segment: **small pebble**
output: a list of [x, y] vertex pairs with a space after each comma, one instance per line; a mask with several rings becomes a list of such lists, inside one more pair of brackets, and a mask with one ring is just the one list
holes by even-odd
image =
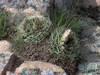
[[63, 75], [68, 75], [65, 73], [63, 73]]
[[95, 49], [92, 45], [91, 47], [92, 51], [95, 51]]

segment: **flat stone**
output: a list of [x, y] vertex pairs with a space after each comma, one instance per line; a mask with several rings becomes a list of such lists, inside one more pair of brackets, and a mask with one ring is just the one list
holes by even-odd
[[54, 72], [58, 72], [62, 73], [65, 72], [62, 68], [56, 65], [54, 65], [50, 63], [43, 62], [39, 61], [32, 61], [34, 62], [30, 61], [24, 61], [17, 69], [16, 67], [15, 73], [21, 73], [22, 69], [25, 68], [31, 69], [36, 68], [38, 68], [42, 71], [46, 71], [50, 69], [54, 70], [52, 71]]
[[[10, 71], [14, 63], [15, 57], [15, 55], [14, 54], [10, 55], [12, 54], [3, 55], [5, 56], [2, 61], [0, 58], [1, 63], [0, 61], [0, 75], [5, 75], [6, 71]], [[9, 59], [6, 59], [6, 57], [9, 57]]]

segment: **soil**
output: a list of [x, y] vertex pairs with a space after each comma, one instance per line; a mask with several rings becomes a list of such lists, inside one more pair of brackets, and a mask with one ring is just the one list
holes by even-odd
[[13, 73], [17, 66], [18, 67], [23, 61], [27, 60], [25, 61], [35, 61], [40, 60], [38, 61], [48, 62], [54, 64], [55, 64], [62, 67], [66, 72], [68, 75], [76, 75], [74, 73], [76, 69], [76, 63], [73, 63], [69, 60], [56, 59], [55, 56], [54, 58], [52, 54], [51, 56], [51, 54], [48, 49], [49, 49], [49, 44], [47, 40], [42, 41], [44, 42], [38, 43], [34, 43], [28, 42], [24, 44], [21, 48], [22, 48], [19, 54], [16, 54], [17, 58], [18, 56], [17, 60], [16, 60], [14, 65], [12, 69], [12, 71]]

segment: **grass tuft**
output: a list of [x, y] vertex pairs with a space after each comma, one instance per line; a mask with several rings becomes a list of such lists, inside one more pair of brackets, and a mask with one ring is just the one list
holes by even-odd
[[80, 33], [84, 25], [83, 21], [81, 16], [77, 16], [77, 15], [73, 13], [74, 12], [69, 10], [67, 11], [62, 10], [64, 9], [60, 9], [56, 7], [57, 8], [53, 9], [51, 7], [51, 19], [53, 23], [55, 26], [55, 27], [64, 26], [68, 29], [70, 29], [76, 34]]
[[24, 43], [25, 43], [23, 39], [22, 38], [21, 34], [18, 32], [17, 36], [13, 35], [15, 36], [11, 36], [12, 40], [11, 41], [13, 45], [11, 49], [14, 51], [15, 51], [16, 54], [19, 54], [24, 47]]
[[9, 28], [7, 28], [6, 19], [9, 13], [9, 11], [8, 13], [5, 9], [1, 8], [1, 5], [0, 7], [0, 39], [6, 38], [8, 36], [9, 32]]

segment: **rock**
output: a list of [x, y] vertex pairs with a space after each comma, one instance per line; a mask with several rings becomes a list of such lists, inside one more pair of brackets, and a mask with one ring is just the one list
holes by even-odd
[[13, 73], [9, 71], [6, 72], [6, 75], [67, 75], [64, 71], [64, 73], [57, 72], [53, 72], [53, 71], [54, 70], [50, 69], [46, 71], [41, 72], [43, 71], [36, 71], [32, 70], [34, 71], [31, 70], [31, 72], [28, 68], [24, 68], [24, 70], [20, 73]]
[[46, 1], [48, 0], [45, 0], [43, 3], [43, 0], [28, 0], [27, 4], [29, 4], [27, 5], [33, 9], [33, 10], [38, 11], [43, 15], [47, 17], [49, 15], [49, 11], [48, 11], [50, 6], [49, 3], [50, 0]]
[[2, 0], [0, 1], [0, 5], [2, 5], [6, 2], [3, 0]]
[[98, 65], [95, 63], [89, 63], [86, 68], [87, 71], [91, 70], [89, 71], [96, 70], [94, 71], [98, 70], [98, 66], [97, 68]]
[[1, 6], [11, 13], [16, 13], [18, 10], [14, 8], [10, 7], [12, 8], [8, 8], [7, 5], [3, 4], [5, 5]]
[[6, 75], [16, 75], [14, 74], [9, 71], [8, 72], [7, 70]]
[[1, 42], [0, 40], [0, 75], [5, 75], [6, 71], [10, 71], [14, 63], [15, 57], [16, 56], [12, 53], [10, 51], [11, 44], [7, 41], [6, 40], [2, 40]]
[[99, 6], [100, 6], [100, 0], [83, 0], [83, 3], [86, 8], [89, 8], [90, 4], [93, 8]]
[[53, 71], [50, 69], [47, 71], [45, 71], [41, 72], [41, 75], [53, 75]]
[[[1, 75], [5, 75], [6, 71], [10, 71], [11, 70], [14, 63], [15, 57], [15, 56], [16, 55], [12, 54], [9, 59], [4, 59], [6, 63], [4, 66], [4, 68], [2, 68]], [[8, 54], [8, 56], [9, 56], [9, 55]]]
[[62, 8], [66, 10], [71, 8], [72, 4], [72, 0], [52, 0], [50, 1], [52, 6], [53, 3], [56, 7], [56, 5], [60, 8]]
[[[96, 22], [90, 18], [87, 18], [85, 19], [88, 24], [86, 27], [85, 26], [82, 32], [82, 35], [83, 36], [83, 34], [86, 34], [90, 37], [85, 37], [87, 36], [83, 37], [82, 36], [83, 40], [85, 38], [89, 39], [85, 41], [80, 43], [81, 45], [80, 44], [81, 50], [80, 48], [81, 52], [82, 54], [83, 52], [82, 56], [83, 55], [86, 61], [82, 62], [79, 66], [78, 65], [79, 71], [77, 75], [98, 75], [100, 74], [100, 67], [99, 66], [100, 62], [99, 58], [100, 60], [100, 28], [97, 24], [96, 26]], [[93, 24], [94, 22], [94, 26]], [[87, 42], [89, 43], [86, 43]], [[84, 71], [84, 74], [83, 73]]]
[[[39, 11], [36, 11], [34, 8], [30, 7], [25, 8], [24, 10], [20, 9], [19, 10], [15, 8], [11, 7], [7, 7], [7, 5], [3, 5], [2, 8], [4, 7], [5, 9], [11, 13], [11, 15], [16, 15], [17, 13], [21, 13], [19, 15], [21, 15], [20, 18], [22, 18], [23, 15], [26, 15], [26, 16], [33, 15], [39, 13]], [[23, 14], [22, 16], [21, 14], [22, 13]], [[34, 10], [35, 10], [35, 11], [34, 12]], [[11, 20], [10, 19], [10, 21], [11, 21]]]
[[[91, 27], [89, 27], [89, 29], [88, 28], [84, 28], [84, 31], [82, 32], [83, 35], [86, 35], [87, 34], [87, 37], [89, 37], [92, 36], [93, 33], [97, 27], [97, 26], [91, 26]], [[88, 30], [87, 30], [88, 29]], [[85, 36], [86, 37], [86, 36]]]
[[65, 73], [63, 73], [63, 75], [68, 75]]
[[93, 72], [91, 73], [94, 75], [99, 75], [97, 73]]
[[12, 8], [7, 8], [7, 12], [8, 11], [12, 12], [8, 15], [10, 16], [7, 16], [7, 25], [11, 27], [13, 27], [11, 28], [15, 30], [16, 26], [15, 28], [15, 24], [19, 24], [25, 16], [25, 14], [21, 13], [21, 11], [16, 10], [18, 9]]
[[77, 73], [77, 75], [98, 75], [94, 72], [90, 73]]
[[8, 41], [4, 40], [0, 41], [0, 54], [3, 54], [1, 53], [6, 54], [10, 54], [11, 53], [10, 50], [11, 45]]
[[49, 11], [50, 13], [49, 9], [50, 5], [47, 3], [42, 3], [40, 9], [40, 13], [46, 17], [49, 16]]
[[94, 23], [95, 25], [96, 23], [96, 21], [91, 18], [87, 17], [86, 16], [85, 20], [89, 25]]
[[20, 11], [23, 13], [27, 15], [34, 15], [35, 12], [40, 13], [37, 11], [32, 11], [34, 10], [30, 7], [28, 8], [23, 11]]
[[100, 27], [98, 26], [96, 30], [99, 34], [100, 32]]
[[41, 71], [45, 71], [51, 69], [54, 71], [52, 72], [60, 72], [61, 73], [66, 72], [60, 67], [49, 63], [38, 61], [32, 61], [34, 62], [30, 61], [24, 61], [17, 69], [16, 67], [15, 73], [20, 73], [21, 72], [23, 68], [27, 68], [31, 69], [35, 68], [35, 67], [40, 69]]
[[34, 7], [36, 8], [36, 10], [40, 10], [40, 7], [43, 2], [43, 0], [28, 0], [27, 4], [29, 5], [27, 6]]
[[[41, 75], [55, 75], [54, 73], [51, 68], [50, 70], [49, 68], [49, 70], [41, 72]], [[64, 72], [63, 74], [59, 73], [59, 74], [55, 74], [57, 75], [68, 75]]]
[[75, 75], [83, 75], [83, 74], [79, 72]]
[[91, 73], [85, 73], [82, 75], [94, 75]]
[[95, 29], [97, 28], [96, 21], [90, 18], [85, 18], [85, 22], [86, 21], [88, 25], [85, 27], [84, 28], [83, 33], [82, 31], [82, 35], [85, 35], [86, 39], [87, 37], [92, 35], [94, 31], [97, 31]]

